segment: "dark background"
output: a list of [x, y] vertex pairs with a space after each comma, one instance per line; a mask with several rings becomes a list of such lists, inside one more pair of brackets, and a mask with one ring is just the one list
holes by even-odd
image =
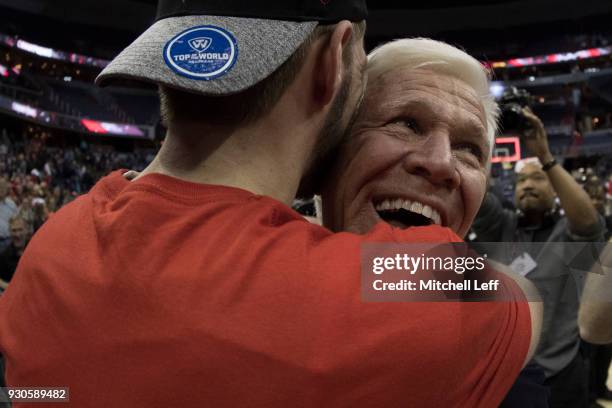
[[[368, 5], [371, 12], [368, 21], [367, 47], [370, 49], [381, 42], [398, 37], [425, 36], [443, 40], [460, 46], [480, 59], [493, 60], [547, 53], [552, 49], [558, 52], [575, 50], [581, 47], [576, 42], [583, 41], [585, 46], [598, 45], [596, 36], [601, 38], [602, 45], [606, 45], [612, 31], [612, 0], [557, 1], [553, 0], [466, 0], [462, 1], [432, 0], [418, 2], [394, 0], [371, 0]], [[18, 35], [27, 40], [52, 47], [109, 59], [132, 41], [154, 21], [156, 0], [107, 0], [103, 1], [83, 0], [0, 0], [0, 25], [7, 34]], [[553, 40], [542, 41], [542, 33]]]

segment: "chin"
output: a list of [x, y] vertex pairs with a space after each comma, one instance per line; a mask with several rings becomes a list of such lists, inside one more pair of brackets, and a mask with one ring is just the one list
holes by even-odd
[[373, 207], [369, 205], [365, 205], [360, 208], [356, 214], [347, 217], [337, 228], [340, 231], [344, 231], [359, 234], [366, 234], [375, 227], [375, 225], [382, 221], [377, 215]]
[[344, 231], [356, 234], [362, 235], [367, 233], [372, 230], [375, 226], [381, 220], [363, 219], [358, 220], [352, 220], [347, 223], [345, 228], [341, 229]]

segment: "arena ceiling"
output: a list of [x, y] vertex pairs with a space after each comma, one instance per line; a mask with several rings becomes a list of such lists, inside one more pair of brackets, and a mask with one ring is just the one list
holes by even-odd
[[[371, 49], [382, 42], [401, 37], [425, 36], [443, 40], [462, 47], [480, 59], [504, 59], [510, 57], [524, 56], [526, 52], [542, 52], [527, 47], [533, 40], [547, 35], [560, 41], [567, 35], [586, 35], [603, 32], [612, 33], [609, 23], [612, 19], [612, 0], [423, 0], [419, 2], [404, 0], [368, 0], [370, 11], [366, 41], [366, 49]], [[157, 0], [0, 0], [0, 31], [52, 47], [104, 58], [110, 59], [137, 37], [154, 19]], [[557, 51], [564, 51], [562, 43], [549, 47]], [[567, 50], [574, 50], [572, 45]]]
[[[391, 37], [395, 35], [430, 35], [443, 31], [453, 31], [465, 29], [498, 29], [503, 27], [579, 18], [612, 13], [612, 1], [592, 0], [460, 0], [422, 0], [418, 2], [402, 0], [371, 0], [367, 3], [371, 11], [368, 30], [371, 35], [376, 36]], [[43, 15], [63, 21], [111, 28], [135, 32], [139, 32], [150, 24], [154, 17], [156, 0], [19, 0], [0, 0], [0, 6]]]

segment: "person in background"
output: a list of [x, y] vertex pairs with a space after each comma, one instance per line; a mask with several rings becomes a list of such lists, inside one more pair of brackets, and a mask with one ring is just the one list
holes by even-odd
[[14, 215], [9, 221], [10, 231], [10, 243], [0, 255], [0, 293], [7, 288], [17, 268], [18, 263], [25, 249], [31, 235], [30, 231], [30, 227], [24, 219], [18, 215]]
[[593, 272], [589, 274], [586, 281], [579, 313], [579, 327], [582, 338], [589, 342], [594, 344], [607, 345], [612, 344], [612, 247], [609, 240], [600, 258], [600, 262], [593, 268]]
[[604, 239], [607, 241], [610, 237], [612, 233], [612, 216], [606, 216], [605, 211], [606, 195], [605, 186], [601, 183], [600, 179], [595, 176], [588, 178], [584, 184], [584, 188], [590, 198], [593, 205], [601, 216], [604, 218], [606, 226]]
[[[17, 266], [31, 236], [30, 226], [20, 215], [15, 215], [9, 220], [10, 236], [11, 234], [10, 243], [0, 254], [0, 297], [7, 288], [17, 268]], [[6, 386], [4, 376], [4, 367], [5, 365], [3, 356], [0, 353], [0, 388]], [[0, 407], [6, 407], [2, 404], [3, 396], [2, 391], [0, 391]], [[6, 408], [10, 407], [7, 403]]]
[[0, 251], [8, 247], [11, 242], [9, 220], [18, 212], [18, 208], [14, 201], [9, 196], [10, 186], [7, 180], [3, 176], [0, 179]]
[[610, 174], [607, 181], [606, 182], [605, 187], [606, 185], [606, 197], [610, 200], [612, 200], [612, 174]]
[[[612, 393], [607, 386], [608, 373], [612, 357], [612, 346], [608, 344], [592, 344], [590, 348], [590, 364], [591, 362], [589, 384], [591, 408], [599, 408], [603, 407], [595, 400], [600, 399], [612, 400]], [[583, 187], [591, 199], [594, 206], [606, 221], [605, 239], [609, 241], [612, 231], [612, 216], [605, 216], [605, 210], [606, 192], [604, 184], [595, 176], [588, 177]], [[581, 329], [585, 329], [584, 320], [589, 320], [585, 315], [589, 309], [588, 303], [590, 298], [588, 286], [594, 285], [591, 281], [585, 289], [579, 315], [579, 325]], [[590, 334], [587, 330], [582, 337], [589, 342]], [[609, 298], [612, 302], [612, 291]], [[590, 311], [595, 315], [598, 311]], [[604, 269], [603, 273], [610, 271]]]
[[606, 378], [609, 365], [605, 367], [605, 361], [610, 361], [610, 349], [612, 342], [612, 248], [609, 241], [600, 258], [600, 262], [587, 277], [579, 310], [578, 321], [581, 337], [590, 343], [601, 346], [596, 348], [593, 355], [595, 366], [592, 376], [596, 382], [591, 389], [592, 407], [602, 407], [593, 400], [597, 398], [612, 399], [610, 390], [606, 386]]
[[[605, 227], [603, 219], [596, 210], [587, 194], [568, 172], [556, 162], [548, 147], [548, 137], [541, 120], [526, 108], [523, 113], [531, 128], [524, 133], [523, 144], [537, 157], [518, 161], [515, 170], [517, 174], [515, 201], [518, 212], [503, 209], [498, 199], [491, 194], [487, 194], [473, 225], [476, 242], [557, 243], [603, 241]], [[545, 384], [551, 391], [550, 408], [588, 408], [589, 403], [588, 380], [589, 375], [587, 351], [582, 347], [577, 319], [581, 287], [574, 278], [567, 263], [559, 262], [548, 254], [542, 245], [527, 246], [522, 257], [530, 267], [522, 273], [536, 285], [544, 301], [544, 315], [541, 341], [533, 361], [543, 369], [546, 377]], [[557, 197], [565, 216], [560, 215], [555, 206]], [[502, 259], [503, 263], [512, 264], [515, 259]]]

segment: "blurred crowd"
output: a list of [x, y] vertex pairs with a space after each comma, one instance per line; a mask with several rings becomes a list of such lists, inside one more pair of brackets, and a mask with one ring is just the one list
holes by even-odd
[[[152, 158], [151, 153], [135, 152], [125, 153], [119, 152], [111, 146], [88, 143], [82, 139], [79, 144], [60, 147], [49, 145], [50, 134], [42, 132], [35, 132], [26, 136], [12, 134], [3, 128], [0, 132], [0, 253], [20, 251], [38, 228], [55, 212], [78, 196], [88, 191], [98, 179], [116, 169], [143, 169]], [[0, 289], [10, 278], [8, 273], [0, 277]], [[0, 269], [10, 269], [1, 267], [9, 261], [0, 256]]]
[[598, 212], [603, 216], [606, 222], [606, 240], [612, 235], [612, 175], [605, 177], [598, 175], [594, 169], [590, 167], [576, 169], [572, 174], [578, 183], [584, 188]]

